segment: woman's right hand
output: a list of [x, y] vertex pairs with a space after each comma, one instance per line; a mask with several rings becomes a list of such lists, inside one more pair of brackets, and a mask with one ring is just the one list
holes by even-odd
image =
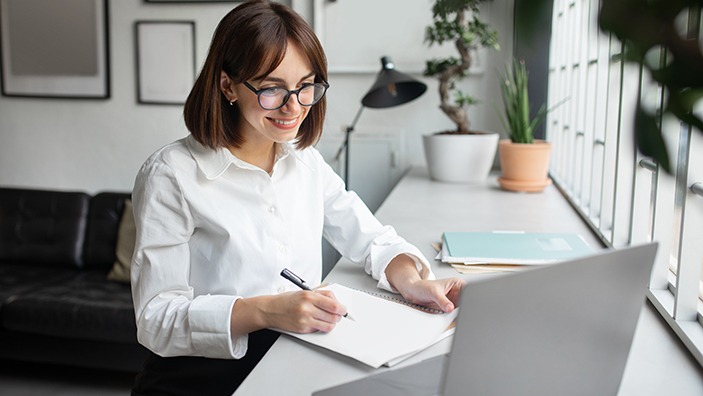
[[272, 295], [238, 299], [234, 305], [231, 317], [232, 335], [240, 335], [265, 328], [270, 328], [298, 333], [327, 332], [331, 331], [347, 312], [345, 307], [337, 300], [332, 292], [328, 290], [308, 291], [303, 290]]

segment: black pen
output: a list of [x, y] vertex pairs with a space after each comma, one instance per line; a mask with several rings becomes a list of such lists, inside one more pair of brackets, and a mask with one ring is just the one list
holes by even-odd
[[[293, 283], [302, 289], [309, 291], [313, 291], [306, 283], [303, 279], [298, 276], [288, 269], [284, 268], [281, 272], [280, 275]], [[342, 316], [349, 319], [355, 321], [351, 315], [350, 316], [348, 312]]]

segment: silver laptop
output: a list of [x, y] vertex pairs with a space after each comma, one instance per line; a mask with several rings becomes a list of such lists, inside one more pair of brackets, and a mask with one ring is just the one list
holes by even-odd
[[634, 247], [605, 251], [587, 257], [469, 283], [462, 292], [456, 330], [450, 353], [407, 366], [313, 393], [314, 396], [345, 395], [501, 395], [617, 395], [640, 312], [643, 306], [657, 247], [656, 242]]

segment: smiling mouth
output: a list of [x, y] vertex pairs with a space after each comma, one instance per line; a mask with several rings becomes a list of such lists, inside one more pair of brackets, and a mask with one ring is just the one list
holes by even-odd
[[272, 119], [273, 122], [282, 125], [291, 125], [295, 123], [297, 121], [295, 120], [284, 120]]
[[269, 118], [273, 123], [284, 126], [290, 126], [296, 124], [298, 120], [298, 118], [297, 118], [290, 120], [279, 119]]

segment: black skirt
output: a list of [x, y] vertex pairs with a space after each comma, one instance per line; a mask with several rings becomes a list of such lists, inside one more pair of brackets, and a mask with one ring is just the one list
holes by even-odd
[[215, 359], [199, 357], [171, 357], [165, 358], [152, 353], [146, 359], [142, 370], [136, 377], [131, 396], [174, 395], [184, 396], [191, 395], [231, 395], [238, 387], [272, 345], [280, 334], [270, 330], [261, 330], [249, 334], [247, 354], [241, 359]]

